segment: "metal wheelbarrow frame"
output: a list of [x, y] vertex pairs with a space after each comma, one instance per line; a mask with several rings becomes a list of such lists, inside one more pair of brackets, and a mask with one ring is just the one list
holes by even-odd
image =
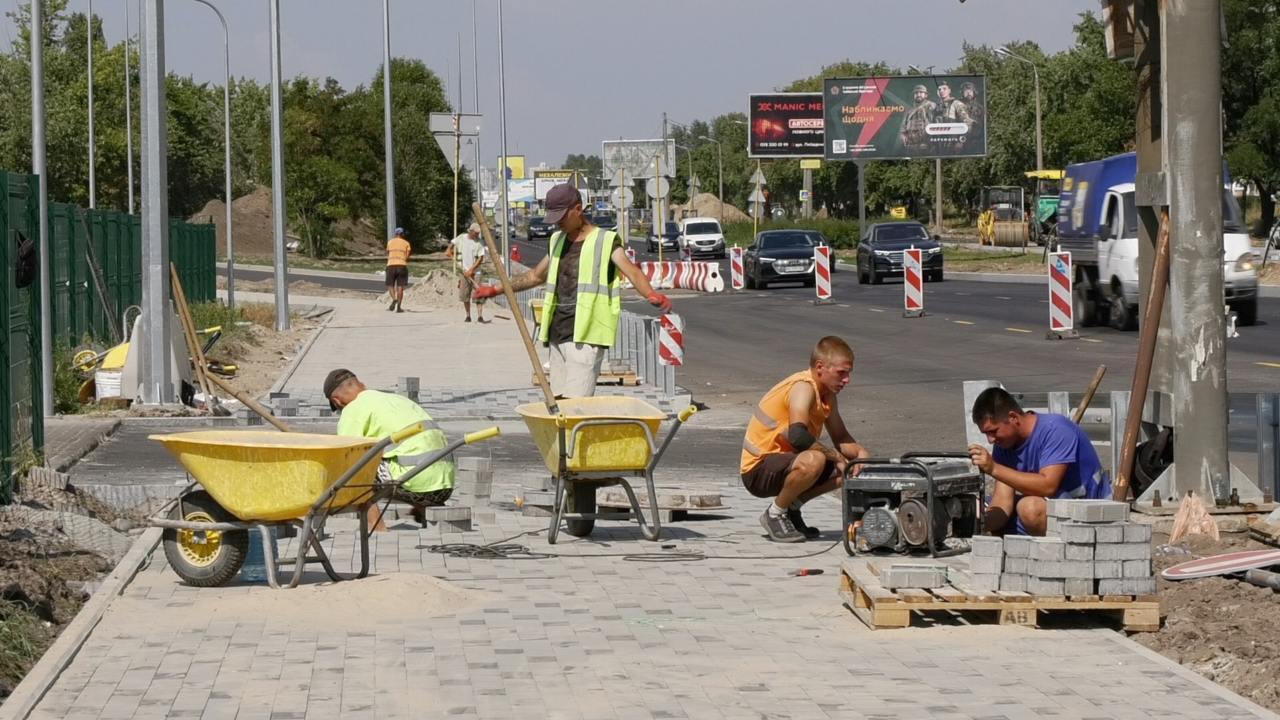
[[[396, 489], [435, 463], [449, 456], [460, 447], [498, 435], [499, 429], [494, 427], [468, 434], [429, 454], [396, 482], [378, 482], [350, 487], [364, 489], [355, 500], [339, 506], [329, 506], [335, 495], [349, 485], [354, 477], [372, 462], [381, 461], [383, 451], [389, 446], [403, 441], [425, 430], [424, 424], [418, 423], [378, 441], [334, 481], [300, 518], [265, 521], [260, 520], [207, 522], [182, 520], [186, 516], [182, 503], [200, 483], [194, 481], [147, 520], [150, 525], [170, 530], [186, 530], [194, 533], [258, 531], [263, 544], [267, 581], [271, 588], [281, 588], [278, 564], [291, 564], [294, 570], [286, 587], [295, 588], [299, 584], [308, 563], [319, 563], [328, 577], [335, 582], [365, 578], [370, 570], [369, 540], [373, 532], [369, 526], [367, 510], [385, 500], [389, 502]], [[344, 575], [334, 568], [321, 542], [325, 523], [330, 516], [346, 512], [356, 512], [358, 516], [361, 563], [359, 572]], [[298, 536], [296, 557], [276, 560], [268, 550], [272, 540], [271, 530], [278, 527], [288, 528]], [[167, 517], [176, 507], [179, 519]]]
[[[659, 447], [650, 428], [643, 420], [619, 417], [578, 420], [570, 433], [566, 433], [567, 421], [562, 415], [556, 419], [558, 438], [558, 468], [553, 478], [555, 485], [555, 498], [548, 530], [548, 544], [556, 543], [562, 520], [575, 520], [618, 519], [618, 513], [582, 512], [570, 512], [567, 507], [570, 494], [579, 490], [578, 485], [593, 494], [588, 506], [595, 508], [595, 491], [602, 487], [621, 486], [628, 498], [629, 503], [644, 537], [652, 542], [658, 540], [661, 532], [661, 521], [654, 479], [654, 471], [678, 430], [698, 409], [691, 405], [678, 413]], [[651, 451], [649, 462], [643, 470], [616, 471], [606, 470], [587, 472], [569, 470], [568, 458], [573, 455], [584, 428], [613, 426], [634, 424], [642, 430]], [[636, 493], [626, 476], [644, 479], [653, 525], [647, 522]], [[591, 533], [589, 529], [582, 536]]]

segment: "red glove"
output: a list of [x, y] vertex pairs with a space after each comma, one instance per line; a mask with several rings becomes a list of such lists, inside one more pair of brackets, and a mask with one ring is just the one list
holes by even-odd
[[647, 297], [648, 302], [652, 305], [660, 309], [664, 312], [670, 312], [672, 305], [670, 299], [665, 295], [655, 291], [650, 293]]
[[474, 295], [475, 299], [485, 299], [495, 297], [503, 293], [499, 287], [491, 285], [482, 285], [475, 290]]

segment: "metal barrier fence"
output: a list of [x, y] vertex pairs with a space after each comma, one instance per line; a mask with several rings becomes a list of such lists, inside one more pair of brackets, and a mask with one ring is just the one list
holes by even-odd
[[[619, 322], [617, 336], [613, 345], [606, 352], [605, 365], [613, 367], [623, 364], [636, 372], [639, 383], [658, 389], [665, 395], [673, 395], [677, 392], [676, 377], [676, 367], [659, 363], [659, 318], [640, 315], [623, 310]], [[542, 298], [544, 291], [541, 287], [517, 293], [518, 312], [529, 312], [530, 301]], [[537, 323], [540, 318], [532, 318], [532, 323]], [[501, 296], [497, 299], [505, 304], [505, 300]]]

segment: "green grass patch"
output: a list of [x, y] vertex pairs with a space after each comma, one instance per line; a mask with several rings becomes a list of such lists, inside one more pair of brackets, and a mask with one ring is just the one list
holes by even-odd
[[0, 681], [13, 688], [35, 664], [54, 639], [54, 632], [40, 617], [22, 604], [6, 600], [0, 600]]

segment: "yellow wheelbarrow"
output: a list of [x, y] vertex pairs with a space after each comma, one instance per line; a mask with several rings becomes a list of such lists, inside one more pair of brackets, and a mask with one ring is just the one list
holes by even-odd
[[[585, 537], [591, 533], [597, 518], [617, 518], [617, 513], [602, 515], [596, 512], [596, 490], [601, 487], [622, 485], [643, 534], [649, 540], [657, 540], [662, 530], [653, 473], [658, 463], [680, 426], [696, 412], [696, 407], [690, 406], [678, 414], [660, 445], [655, 441], [660, 425], [666, 418], [665, 413], [640, 399], [618, 396], [559, 399], [557, 413], [552, 413], [544, 403], [525, 404], [515, 408], [525, 421], [555, 484], [555, 499], [548, 532], [548, 542], [555, 544], [562, 518], [567, 520], [566, 529], [572, 536]], [[640, 503], [626, 476], [645, 480], [652, 525], [647, 524]]]
[[[246, 430], [208, 430], [149, 436], [162, 444], [179, 460], [194, 481], [149, 520], [150, 525], [163, 528], [164, 554], [177, 575], [190, 586], [209, 587], [222, 585], [233, 579], [245, 561], [252, 529], [260, 531], [264, 547], [270, 547], [272, 527], [297, 528], [297, 558], [280, 561], [294, 566], [289, 588], [298, 586], [306, 563], [318, 562], [333, 581], [349, 579], [335, 571], [320, 541], [326, 520], [335, 513], [356, 512], [359, 519], [361, 567], [355, 578], [366, 577], [370, 567], [368, 508], [390, 498], [398, 486], [463, 446], [499, 435], [497, 426], [472, 433], [421, 459], [409, 472], [394, 482], [379, 482], [377, 468], [386, 448], [424, 431], [423, 424], [415, 424], [381, 440], [320, 434]], [[268, 582], [272, 588], [280, 587], [272, 553], [264, 551]]]

